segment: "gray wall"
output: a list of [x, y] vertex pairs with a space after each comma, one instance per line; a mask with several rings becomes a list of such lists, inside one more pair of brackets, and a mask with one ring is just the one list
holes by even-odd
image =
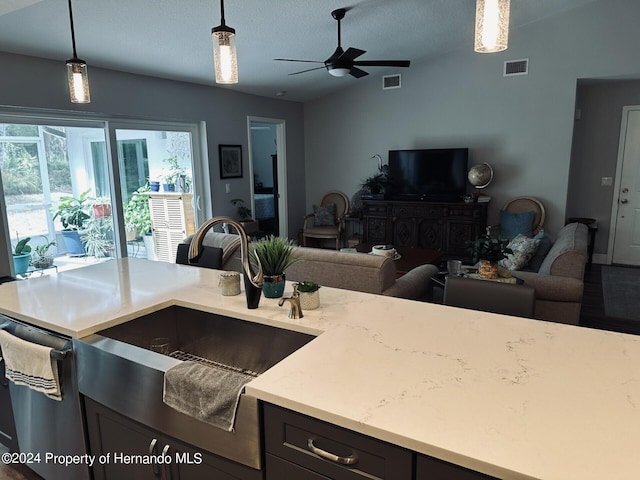
[[580, 112], [580, 117], [575, 123], [572, 152], [570, 177], [567, 202], [567, 216], [586, 217], [595, 218], [598, 222], [598, 232], [596, 236], [595, 254], [607, 255], [609, 231], [613, 202], [617, 197], [617, 192], [613, 186], [601, 186], [601, 177], [612, 177], [615, 182], [623, 106], [640, 105], [640, 80], [611, 80], [594, 82], [579, 82], [576, 98], [576, 107]]
[[[75, 105], [70, 103], [67, 92], [64, 58], [58, 62], [30, 57], [0, 53], [0, 105], [87, 112], [149, 119], [197, 122], [206, 122], [206, 140], [212, 197], [212, 210], [214, 215], [235, 215], [235, 208], [229, 203], [230, 199], [240, 197], [249, 200], [250, 192], [247, 116], [285, 119], [288, 160], [288, 187], [290, 232], [297, 232], [304, 214], [304, 185], [298, 180], [305, 175], [303, 136], [303, 104], [238, 93], [232, 90], [147, 77], [92, 67], [88, 58], [92, 102], [87, 105]], [[243, 149], [243, 179], [226, 179], [224, 183], [231, 183], [231, 192], [227, 194], [219, 177], [218, 144], [241, 144]]]
[[[510, 197], [529, 194], [541, 199], [547, 210], [546, 229], [553, 234], [564, 224], [568, 187], [577, 78], [638, 74], [640, 70], [640, 30], [636, 27], [640, 14], [640, 2], [633, 0], [598, 0], [584, 7], [511, 31], [509, 49], [502, 53], [487, 55], [474, 54], [472, 46], [445, 54], [436, 61], [402, 70], [402, 89], [382, 91], [380, 76], [370, 67], [371, 76], [360, 79], [328, 79], [352, 81], [354, 86], [329, 97], [305, 104], [305, 155], [307, 170], [307, 206], [317, 202], [325, 190], [340, 189], [350, 196], [358, 190], [358, 182], [376, 171], [376, 161], [368, 159], [378, 152], [386, 160], [388, 150], [398, 148], [470, 147], [470, 165], [486, 161], [494, 167], [495, 180], [485, 191], [494, 198], [490, 204], [489, 223], [497, 222], [499, 209]], [[503, 61], [522, 59], [530, 59], [530, 75], [507, 78], [502, 77]], [[580, 215], [593, 216], [586, 211]]]

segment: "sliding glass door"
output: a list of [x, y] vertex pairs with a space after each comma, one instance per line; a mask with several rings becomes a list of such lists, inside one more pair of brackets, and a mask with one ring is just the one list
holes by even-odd
[[[0, 166], [2, 215], [9, 259], [19, 240], [30, 237], [29, 244], [32, 248], [31, 263], [24, 277], [88, 265], [127, 255], [156, 259], [155, 248], [149, 234], [153, 229], [153, 215], [149, 208], [149, 192], [157, 188], [163, 194], [163, 183], [170, 196], [180, 192], [190, 196], [185, 208], [190, 209], [191, 227], [185, 234], [191, 233], [198, 222], [199, 213], [196, 191], [203, 190], [198, 153], [193, 145], [199, 145], [197, 125], [138, 122], [81, 121], [69, 117], [49, 118], [22, 115], [4, 114], [0, 110]], [[48, 266], [35, 260], [42, 256], [55, 260]], [[171, 249], [160, 259], [172, 262]], [[2, 267], [4, 275], [17, 273]], [[174, 248], [175, 238], [167, 248]]]
[[194, 128], [177, 125], [155, 124], [136, 124], [131, 126], [118, 124], [111, 127], [115, 137], [119, 169], [127, 254], [131, 256], [170, 262], [174, 262], [178, 242], [195, 232], [197, 212], [197, 199], [194, 182], [195, 160], [194, 138], [197, 134]]
[[[36, 271], [42, 273], [49, 268], [64, 269], [105, 260], [115, 256], [115, 247], [111, 214], [110, 185], [107, 160], [105, 149], [105, 129], [99, 127], [56, 124], [42, 124], [0, 123], [0, 174], [2, 178], [3, 196], [12, 251], [20, 239], [30, 238], [29, 245], [32, 250], [29, 272]], [[55, 267], [46, 258], [59, 258]], [[102, 148], [91, 148], [96, 144], [101, 144]]]

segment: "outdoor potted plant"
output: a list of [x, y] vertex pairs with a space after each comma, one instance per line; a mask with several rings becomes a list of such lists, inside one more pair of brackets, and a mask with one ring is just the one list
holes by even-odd
[[20, 240], [19, 237], [12, 253], [13, 253], [13, 260], [15, 272], [18, 276], [19, 275], [26, 273], [30, 263], [31, 251], [31, 246], [27, 244], [31, 239], [29, 236]]
[[284, 291], [285, 283], [285, 270], [299, 259], [294, 254], [294, 245], [292, 241], [283, 237], [278, 237], [271, 235], [250, 244], [250, 257], [251, 261], [256, 268], [258, 267], [258, 260], [262, 267], [264, 278], [263, 291], [266, 298], [277, 298], [281, 297]]
[[150, 191], [150, 184], [145, 184], [132, 193], [130, 200], [124, 206], [124, 218], [127, 241], [133, 241], [140, 235], [144, 235], [152, 230], [148, 196], [144, 194]]
[[319, 290], [320, 286], [316, 283], [312, 281], [307, 280], [296, 283], [299, 296], [301, 307], [303, 310], [308, 310], [317, 309], [320, 304]]
[[95, 218], [106, 218], [111, 216], [111, 207], [110, 200], [105, 197], [99, 197], [101, 198], [94, 199], [92, 207], [94, 212]]
[[91, 207], [92, 200], [88, 197], [89, 189], [79, 195], [77, 198], [72, 196], [61, 196], [57, 208], [53, 210], [54, 215], [53, 220], [59, 217], [63, 227], [62, 233], [67, 252], [71, 256], [81, 256], [86, 254], [82, 240], [78, 231], [84, 228], [85, 224], [90, 218], [89, 212]]
[[31, 264], [36, 268], [41, 269], [47, 268], [53, 265], [54, 257], [48, 254], [51, 247], [56, 245], [56, 241], [48, 241], [45, 244], [36, 246], [33, 248], [33, 252], [31, 260]]
[[493, 279], [498, 278], [498, 262], [506, 257], [507, 254], [513, 253], [511, 249], [507, 247], [508, 241], [493, 237], [487, 233], [478, 237], [473, 241], [467, 242], [467, 250], [472, 256], [472, 260], [474, 264], [480, 262], [478, 269], [478, 273], [482, 278]]

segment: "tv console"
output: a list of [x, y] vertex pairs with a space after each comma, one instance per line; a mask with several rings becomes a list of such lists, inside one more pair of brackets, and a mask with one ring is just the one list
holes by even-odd
[[431, 249], [441, 251], [445, 257], [456, 258], [464, 258], [469, 257], [465, 244], [468, 240], [473, 240], [486, 231], [488, 203], [405, 201], [375, 200], [363, 200], [363, 226], [364, 242], [375, 244], [391, 244], [397, 247], [407, 247]]

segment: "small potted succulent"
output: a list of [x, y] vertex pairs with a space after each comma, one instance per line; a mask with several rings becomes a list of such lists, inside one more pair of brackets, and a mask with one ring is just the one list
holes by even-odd
[[297, 289], [300, 295], [300, 302], [302, 310], [308, 310], [317, 309], [320, 304], [319, 290], [320, 286], [316, 283], [312, 281], [306, 280], [301, 282], [297, 283]]
[[477, 271], [482, 278], [494, 279], [498, 277], [498, 262], [506, 257], [507, 254], [514, 253], [511, 249], [507, 247], [508, 240], [503, 240], [499, 238], [495, 238], [488, 234], [484, 234], [472, 241], [467, 242], [467, 251], [471, 254], [473, 263], [481, 262]]
[[284, 291], [285, 283], [285, 271], [289, 266], [298, 261], [298, 257], [295, 256], [294, 243], [286, 238], [272, 235], [253, 242], [250, 246], [250, 260], [257, 269], [258, 261], [262, 267], [264, 276], [263, 293], [266, 298], [277, 298], [281, 297]]

